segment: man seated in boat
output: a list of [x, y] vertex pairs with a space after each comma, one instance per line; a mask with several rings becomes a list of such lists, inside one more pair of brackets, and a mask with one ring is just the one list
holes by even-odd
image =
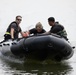
[[44, 33], [44, 34], [48, 34], [53, 33], [59, 35], [63, 37], [67, 40], [67, 34], [64, 28], [61, 24], [58, 23], [60, 22], [55, 22], [55, 18], [53, 17], [49, 17], [48, 19], [48, 23], [51, 27], [52, 26], [49, 32]]
[[6, 32], [4, 36], [5, 38], [5, 40], [12, 39], [17, 39], [18, 37], [18, 35], [20, 32], [23, 37], [23, 33], [21, 29], [20, 24], [22, 20], [22, 18], [19, 14], [18, 17], [17, 15], [15, 21], [12, 22], [8, 27]]
[[25, 37], [31, 34], [35, 35], [39, 34], [44, 33], [46, 32], [45, 28], [44, 30], [42, 24], [39, 22], [38, 22], [35, 27], [36, 28], [31, 29], [28, 31], [26, 31], [24, 37]]

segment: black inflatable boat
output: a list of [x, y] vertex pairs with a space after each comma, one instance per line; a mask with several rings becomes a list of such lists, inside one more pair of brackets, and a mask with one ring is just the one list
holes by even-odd
[[9, 40], [4, 42], [0, 44], [0, 49], [1, 53], [5, 55], [10, 55], [8, 56], [13, 55], [19, 57], [17, 56], [21, 57], [24, 57], [28, 59], [28, 58], [33, 59], [43, 60], [48, 59], [53, 59], [59, 61], [71, 58], [72, 57], [74, 52], [73, 49], [68, 41], [61, 37], [57, 35], [40, 35], [36, 36], [32, 36], [25, 38], [19, 39], [13, 40], [15, 41]]

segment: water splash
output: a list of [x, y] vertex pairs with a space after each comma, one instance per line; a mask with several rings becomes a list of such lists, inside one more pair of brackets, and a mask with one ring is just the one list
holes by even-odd
[[16, 58], [12, 56], [7, 56], [3, 55], [0, 51], [0, 58], [6, 61], [16, 63], [24, 63], [24, 60], [21, 59], [21, 60], [18, 58]]

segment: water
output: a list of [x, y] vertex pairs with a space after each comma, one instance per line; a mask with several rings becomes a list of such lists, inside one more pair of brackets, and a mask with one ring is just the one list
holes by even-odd
[[[6, 0], [8, 1], [4, 0], [0, 0], [0, 38], [2, 38], [10, 22], [14, 20], [15, 16], [20, 15], [21, 15], [23, 20], [22, 19], [21, 26], [23, 31], [31, 29], [30, 24], [32, 27], [36, 25], [35, 24], [39, 21], [43, 24], [44, 29], [46, 29], [48, 31], [50, 27], [49, 27], [47, 20], [48, 17], [53, 16], [55, 17], [57, 21], [59, 21], [63, 26], [64, 24], [65, 29], [67, 30], [68, 36], [71, 40], [75, 40], [76, 38], [76, 24], [75, 26], [76, 22], [76, 0]], [[8, 57], [4, 57], [4, 56], [0, 54], [0, 75], [76, 75], [76, 48], [74, 51], [74, 54], [72, 58], [66, 61], [61, 61], [63, 62], [59, 63], [47, 60], [43, 62], [35, 61], [31, 60], [27, 60], [24, 64], [24, 61], [16, 59], [15, 59]], [[76, 42], [73, 42], [75, 46], [76, 46]]]
[[[73, 57], [68, 60], [60, 62], [56, 62], [48, 60], [46, 60], [42, 62], [33, 60], [29, 60], [23, 61], [19, 59], [13, 58], [8, 57], [10, 56], [7, 57], [3, 56], [0, 52], [0, 75], [75, 75], [76, 73], [75, 69], [76, 71], [76, 59], [75, 61], [76, 57], [76, 50], [75, 52], [76, 49], [74, 49], [74, 55], [72, 56]], [[76, 42], [72, 42], [75, 47], [76, 43]]]

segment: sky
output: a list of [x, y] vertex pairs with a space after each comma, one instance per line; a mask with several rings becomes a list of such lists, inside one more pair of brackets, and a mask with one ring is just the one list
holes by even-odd
[[8, 26], [11, 22], [15, 20], [15, 18], [17, 15], [21, 15], [22, 17], [22, 21], [20, 25], [23, 31], [29, 30], [30, 29], [34, 27], [35, 27], [36, 23], [41, 22], [43, 26], [46, 31], [49, 31], [51, 27], [49, 25], [47, 19], [50, 17], [55, 17], [56, 22], [57, 21], [64, 26], [68, 34], [68, 38], [71, 40], [76, 41], [75, 39], [76, 37], [76, 24], [75, 26], [76, 22], [76, 0], [0, 0], [0, 36], [1, 38], [4, 34]]

